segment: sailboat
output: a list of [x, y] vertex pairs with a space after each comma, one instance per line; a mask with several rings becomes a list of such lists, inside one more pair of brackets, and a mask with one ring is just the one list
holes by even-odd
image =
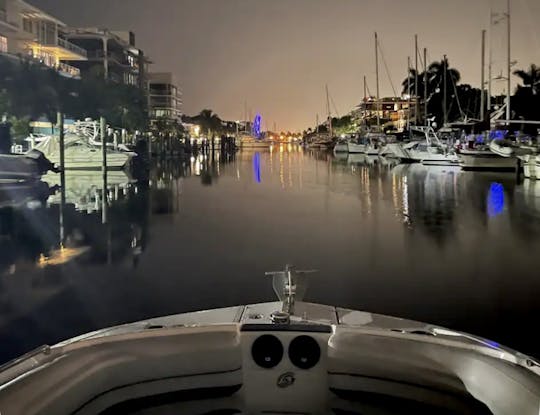
[[[517, 169], [517, 160], [511, 157], [515, 150], [509, 147], [503, 146], [501, 142], [486, 141], [487, 137], [482, 136], [468, 141], [466, 145], [457, 149], [461, 167], [468, 170], [510, 170], [512, 171]], [[490, 124], [494, 126], [498, 118], [506, 115], [504, 122], [508, 125], [511, 123], [511, 38], [510, 25], [511, 21], [510, 8], [510, 0], [507, 0], [507, 8], [504, 19], [506, 20], [507, 28], [507, 48], [506, 101], [503, 106], [493, 113], [490, 118]], [[491, 83], [492, 79], [491, 70], [492, 66], [491, 55], [491, 44], [490, 47], [490, 54], [488, 84], [488, 103], [491, 98]], [[483, 31], [482, 42], [482, 80], [484, 76], [484, 33]], [[494, 25], [493, 18], [493, 14], [490, 15], [490, 25]], [[481, 104], [481, 118], [483, 118], [484, 108]], [[485, 86], [482, 83], [482, 92]]]
[[324, 150], [333, 148], [334, 144], [333, 136], [332, 119], [330, 108], [330, 103], [328, 87], [327, 85], [325, 86], [326, 96], [327, 114], [328, 130], [328, 134], [317, 134], [307, 146], [308, 148], [319, 149]]
[[288, 264], [283, 271], [265, 273], [271, 278], [277, 301], [244, 305], [159, 317], [102, 329], [34, 350], [0, 367], [0, 407], [5, 414], [88, 414], [137, 413], [228, 414], [237, 413], [260, 414], [416, 414], [537, 415], [540, 399], [540, 361], [484, 338], [435, 325], [340, 307], [304, 302], [308, 277], [314, 270], [299, 270]]

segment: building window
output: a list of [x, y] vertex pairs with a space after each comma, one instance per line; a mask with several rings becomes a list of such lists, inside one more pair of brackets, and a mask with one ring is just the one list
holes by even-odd
[[7, 38], [3, 36], [0, 36], [0, 52], [7, 53], [8, 51], [8, 45]]
[[135, 58], [131, 55], [128, 54], [127, 59], [128, 57], [128, 62], [131, 67], [134, 67], [135, 65]]
[[33, 33], [33, 27], [31, 19], [27, 18], [23, 18], [23, 30], [29, 33]]

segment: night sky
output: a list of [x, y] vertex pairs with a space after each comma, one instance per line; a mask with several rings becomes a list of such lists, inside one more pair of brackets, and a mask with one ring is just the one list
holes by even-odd
[[[112, 30], [131, 30], [135, 32], [137, 44], [154, 62], [152, 71], [173, 71], [183, 91], [184, 113], [192, 114], [209, 107], [226, 119], [243, 119], [245, 100], [254, 115], [258, 110], [270, 129], [276, 121], [278, 129], [302, 129], [314, 124], [316, 113], [322, 117], [326, 113], [324, 87], [327, 83], [339, 115], [344, 115], [363, 97], [362, 78], [366, 74], [370, 91], [375, 94], [373, 31], [378, 31], [384, 56], [397, 92], [406, 73], [407, 55], [414, 55], [413, 36], [418, 32], [420, 47], [428, 47], [428, 61], [439, 59], [446, 53], [451, 64], [460, 70], [464, 82], [478, 86], [480, 82], [480, 59], [481, 29], [489, 29], [489, 9], [492, 2], [497, 11], [501, 0], [245, 0], [29, 0], [71, 26], [108, 28]], [[519, 67], [525, 67], [534, 62], [540, 65], [540, 0], [512, 0], [513, 58]], [[496, 63], [505, 60], [505, 47], [495, 29], [493, 55]], [[394, 95], [381, 60], [381, 95]]]

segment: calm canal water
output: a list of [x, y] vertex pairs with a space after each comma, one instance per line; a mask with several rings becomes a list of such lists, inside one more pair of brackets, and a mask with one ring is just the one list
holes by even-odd
[[[540, 357], [540, 342], [534, 334], [540, 309], [540, 183], [526, 181], [518, 185], [513, 174], [471, 173], [449, 168], [391, 164], [377, 158], [353, 157], [338, 159], [329, 154], [303, 151], [297, 146], [283, 146], [270, 152], [239, 152], [234, 160], [195, 158], [182, 167], [178, 162], [155, 165], [148, 185], [132, 182], [123, 172], [109, 173], [107, 195], [110, 206], [102, 213], [103, 188], [101, 173], [68, 173], [64, 208], [60, 216], [60, 192], [48, 197], [49, 188], [58, 183], [59, 177], [45, 177], [46, 182], [30, 188], [2, 188], [0, 210], [0, 362], [44, 343], [51, 343], [95, 329], [149, 317], [209, 308], [274, 300], [271, 284], [263, 271], [280, 269], [287, 263], [320, 270], [311, 279], [307, 300], [416, 319], [478, 334]], [[62, 231], [66, 247], [61, 253], [58, 249]]]

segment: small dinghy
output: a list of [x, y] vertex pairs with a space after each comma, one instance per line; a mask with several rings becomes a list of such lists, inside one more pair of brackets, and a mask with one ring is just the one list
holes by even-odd
[[253, 413], [260, 414], [453, 414], [538, 415], [540, 400], [540, 363], [534, 359], [482, 338], [424, 323], [303, 301], [309, 271], [299, 271], [288, 265], [284, 271], [269, 273], [279, 301], [160, 317], [92, 332], [52, 346], [45, 346], [3, 366], [0, 371], [0, 409], [2, 414], [215, 414]]

